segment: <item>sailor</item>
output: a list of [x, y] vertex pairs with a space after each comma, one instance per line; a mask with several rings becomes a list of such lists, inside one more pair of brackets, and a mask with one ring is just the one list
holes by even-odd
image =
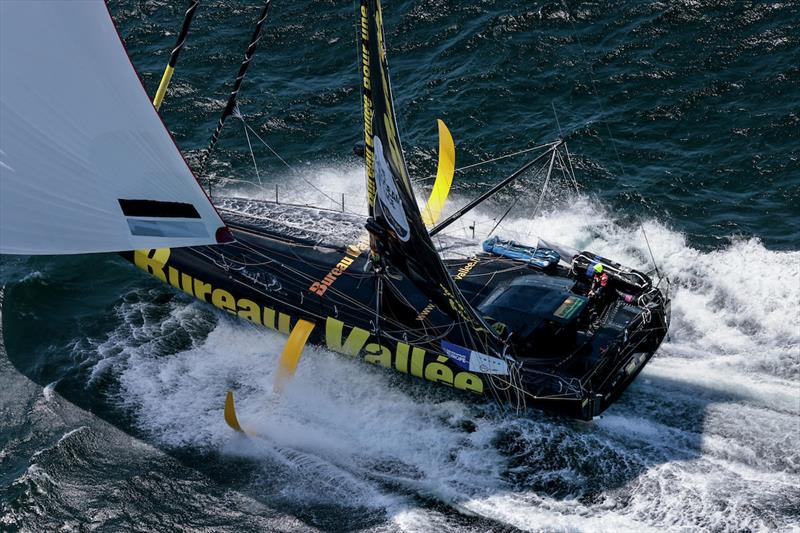
[[591, 298], [601, 299], [606, 295], [605, 293], [609, 290], [608, 286], [609, 282], [609, 276], [604, 271], [603, 265], [599, 263], [596, 263], [593, 269], [592, 285], [588, 295]]

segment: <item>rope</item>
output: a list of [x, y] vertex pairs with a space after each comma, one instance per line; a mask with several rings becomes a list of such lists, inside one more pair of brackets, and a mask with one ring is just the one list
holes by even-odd
[[[531, 219], [534, 219], [538, 213], [548, 186], [549, 182], [556, 156], [557, 150], [554, 150], [550, 161], [549, 166], [543, 186], [536, 206], [531, 216]], [[530, 233], [532, 228], [528, 228], [526, 235], [526, 240]]]
[[[557, 152], [556, 156], [559, 164], [559, 168], [561, 169], [562, 175], [565, 174], [570, 178], [570, 181], [574, 188], [576, 193], [579, 193], [579, 187], [577, 182], [575, 178], [570, 169], [564, 161], [564, 157], [562, 157], [561, 153]], [[567, 155], [567, 160], [571, 166], [571, 161], [570, 163]], [[566, 151], [566, 144], [565, 149]]]
[[[552, 147], [553, 145], [558, 144], [559, 140], [553, 142], [522, 150], [476, 163], [455, 169], [455, 172], [459, 172], [509, 158], [536, 150], [539, 150]], [[436, 178], [436, 175], [431, 175], [426, 177], [418, 178], [412, 180], [413, 183], [425, 181]]]
[[487, 240], [500, 225], [513, 208], [515, 207], [519, 199], [519, 196], [517, 196], [514, 201], [500, 218], [487, 235]]
[[[586, 49], [582, 43], [579, 36], [571, 15], [569, 19], [576, 39], [584, 56], [584, 60], [588, 66], [590, 74], [590, 81], [591, 81], [595, 97], [597, 97], [598, 93], [595, 74], [591, 64], [587, 58]], [[607, 120], [601, 120], [606, 129], [613, 148], [620, 172], [622, 178], [628, 178], [618, 150], [616, 140], [611, 131]], [[640, 226], [645, 239], [646, 244], [657, 273], [660, 279], [662, 279], [657, 266], [645, 232], [643, 223], [640, 219]], [[569, 12], [566, 5], [566, 2], [562, 2], [563, 7]]]
[[[250, 126], [245, 121], [245, 128], [251, 132], [265, 147], [299, 178], [316, 191], [321, 194], [335, 204], [339, 204], [339, 200], [335, 199], [314, 184], [293, 167], [283, 158]], [[244, 118], [242, 118], [242, 119], [244, 123]]]
[[247, 124], [245, 123], [244, 118], [239, 110], [238, 105], [233, 113], [237, 118], [241, 119], [247, 142], [249, 150], [253, 163], [256, 175], [260, 186], [263, 186], [262, 182], [257, 165], [255, 156], [252, 147], [249, 135], [247, 128]]

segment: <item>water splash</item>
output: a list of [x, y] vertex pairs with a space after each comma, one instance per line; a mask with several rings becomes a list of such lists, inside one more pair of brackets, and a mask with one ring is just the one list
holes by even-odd
[[[296, 376], [279, 399], [272, 394], [272, 375], [285, 337], [236, 320], [181, 297], [173, 298], [155, 321], [147, 318], [165, 303], [139, 295], [116, 306], [121, 323], [99, 346], [97, 368], [114, 373], [122, 406], [135, 413], [137, 425], [161, 445], [215, 450], [251, 461], [253, 490], [280, 484], [266, 496], [284, 507], [298, 501], [344, 509], [376, 509], [399, 527], [462, 515], [531, 530], [546, 522], [556, 528], [588, 530], [705, 527], [771, 528], [789, 525], [792, 503], [800, 500], [800, 439], [794, 429], [800, 409], [796, 386], [800, 332], [796, 306], [800, 298], [800, 252], [772, 252], [755, 239], [734, 241], [719, 250], [703, 251], [689, 247], [683, 235], [652, 219], [645, 224], [659, 268], [673, 280], [673, 323], [669, 339], [636, 382], [606, 416], [588, 425], [533, 413], [528, 418], [505, 414], [493, 406], [429, 384], [417, 383], [318, 347], [309, 347]], [[579, 197], [567, 211], [552, 209], [530, 221], [522, 216], [504, 223], [504, 233], [521, 239], [531, 235], [602, 254], [644, 271], [652, 265], [639, 228], [618, 220], [593, 198]], [[244, 442], [225, 426], [221, 412], [226, 389], [235, 387], [241, 422], [265, 437]], [[356, 169], [317, 173], [329, 186], [356, 183]], [[495, 213], [475, 212], [476, 224], [490, 223]], [[465, 240], [464, 254], [479, 242], [458, 228]], [[295, 201], [311, 201], [311, 192]]]

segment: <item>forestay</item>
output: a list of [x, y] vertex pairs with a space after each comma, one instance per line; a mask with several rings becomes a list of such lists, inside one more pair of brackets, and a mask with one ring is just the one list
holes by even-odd
[[403, 153], [396, 124], [385, 47], [380, 2], [376, 0], [362, 0], [360, 8], [360, 43], [365, 134], [365, 152], [369, 214], [373, 220], [368, 226], [372, 235], [371, 244], [373, 255], [403, 273], [457, 324], [463, 325], [468, 336], [471, 340], [469, 348], [501, 354], [504, 350], [503, 343], [466, 300], [453, 281], [434, 246], [423, 222], [415, 199]]
[[103, 2], [38, 1], [34, 2], [0, 2], [0, 254], [64, 254], [212, 244], [225, 240], [229, 233], [187, 165], [152, 106], [134, 70]]

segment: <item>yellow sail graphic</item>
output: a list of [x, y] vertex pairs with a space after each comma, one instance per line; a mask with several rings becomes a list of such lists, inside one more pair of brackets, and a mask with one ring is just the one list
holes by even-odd
[[427, 203], [421, 214], [424, 224], [429, 228], [433, 227], [441, 217], [443, 207], [450, 192], [455, 168], [455, 151], [453, 138], [448, 128], [442, 120], [437, 119], [439, 136], [439, 154], [436, 180]]

